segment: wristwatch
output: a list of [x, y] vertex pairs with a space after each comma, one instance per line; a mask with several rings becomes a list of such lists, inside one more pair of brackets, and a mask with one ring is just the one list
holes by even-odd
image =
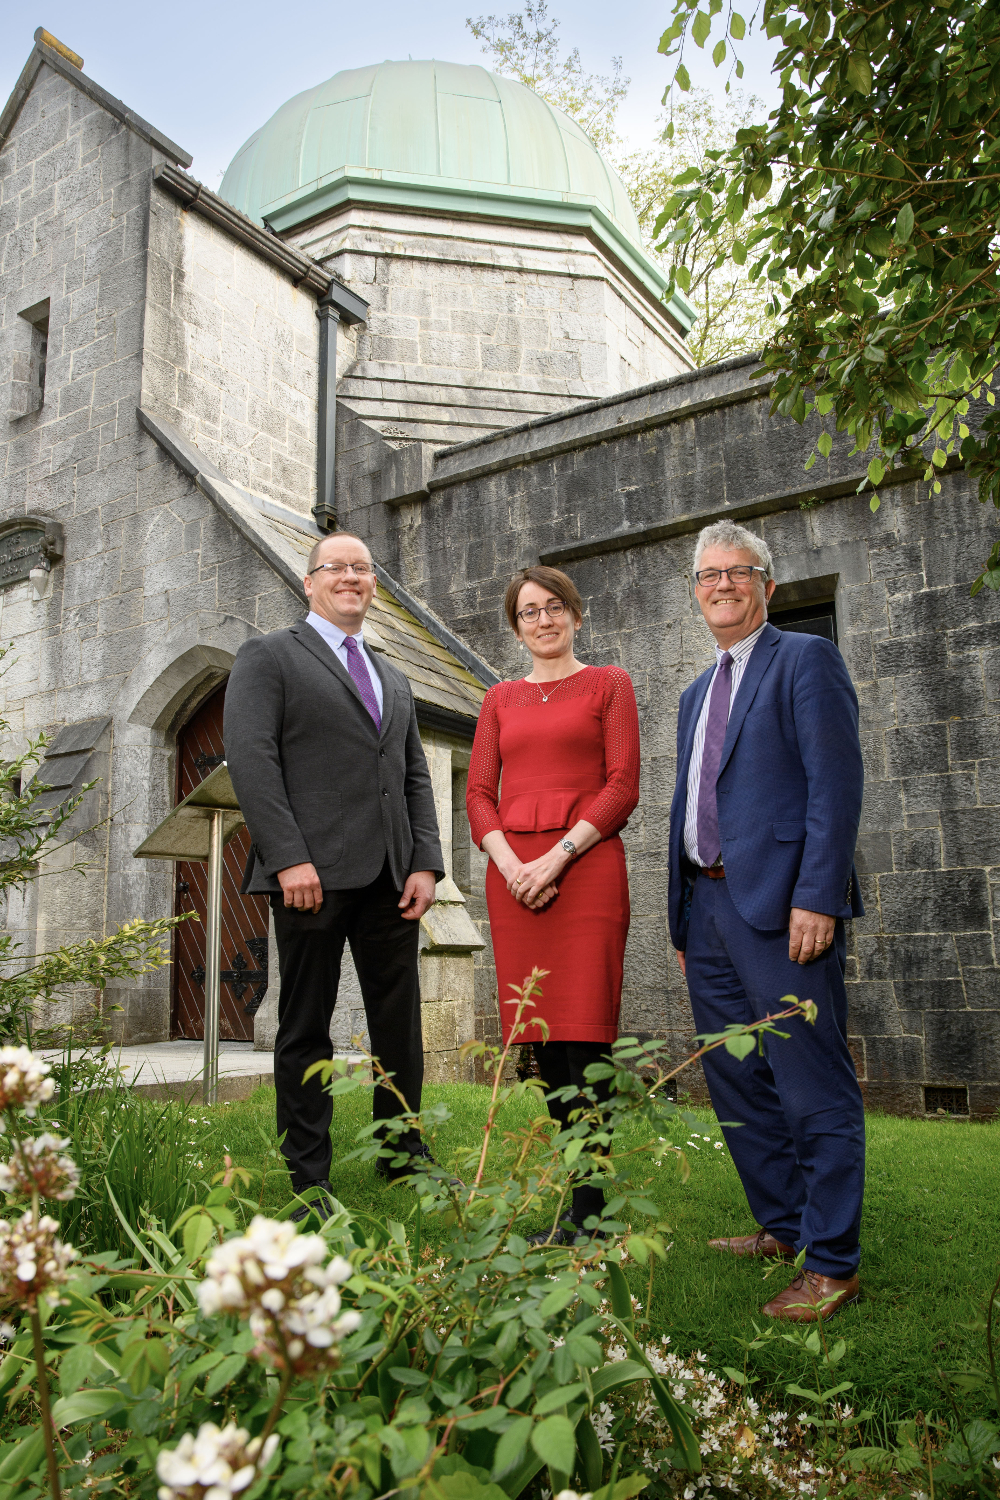
[[568, 855], [571, 859], [575, 857], [577, 853], [576, 845], [568, 838], [561, 840], [559, 845]]

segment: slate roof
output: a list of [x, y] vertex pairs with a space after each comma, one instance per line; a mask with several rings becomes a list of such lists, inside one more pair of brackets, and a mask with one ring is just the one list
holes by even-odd
[[[409, 679], [419, 712], [423, 704], [446, 715], [458, 715], [472, 729], [488, 686], [498, 680], [495, 672], [375, 563], [379, 588], [365, 622], [365, 643], [386, 655]], [[302, 584], [305, 560], [315, 541], [323, 534], [309, 521], [275, 502], [253, 495], [234, 484], [169, 422], [140, 408], [139, 421], [275, 571], [305, 602]]]

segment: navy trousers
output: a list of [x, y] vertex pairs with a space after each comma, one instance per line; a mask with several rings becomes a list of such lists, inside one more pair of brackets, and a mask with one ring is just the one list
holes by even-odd
[[788, 931], [758, 931], [745, 922], [734, 907], [725, 879], [697, 878], [693, 889], [685, 971], [698, 1033], [718, 1032], [730, 1024], [746, 1024], [779, 1010], [783, 995], [814, 1000], [818, 1013], [814, 1026], [797, 1017], [781, 1025], [789, 1040], [767, 1036], [762, 1048], [741, 1061], [720, 1047], [702, 1060], [710, 1095], [755, 1219], [781, 1242], [806, 1251], [805, 1267], [824, 1275], [846, 1280], [857, 1270], [864, 1177], [864, 1120], [862, 1099], [846, 1037], [847, 1003], [844, 975], [846, 946], [843, 921], [837, 920], [833, 944], [822, 957], [802, 967], [788, 958]]

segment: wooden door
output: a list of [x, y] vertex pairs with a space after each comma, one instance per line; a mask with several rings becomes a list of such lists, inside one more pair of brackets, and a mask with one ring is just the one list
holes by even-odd
[[[225, 847], [221, 919], [222, 951], [220, 1037], [226, 1040], [253, 1041], [253, 1017], [267, 989], [268, 903], [265, 897], [239, 895], [250, 843], [244, 826]], [[185, 923], [177, 930], [174, 947], [172, 1035], [179, 1038], [203, 1040], [205, 957], [205, 922], [207, 910], [207, 864], [181, 861], [176, 864], [176, 912], [196, 910], [202, 920]], [[224, 758], [222, 731], [226, 683], [204, 702], [177, 736], [177, 802], [187, 796]]]

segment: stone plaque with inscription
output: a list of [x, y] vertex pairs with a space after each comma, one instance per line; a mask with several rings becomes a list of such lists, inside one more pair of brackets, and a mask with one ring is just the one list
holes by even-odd
[[45, 530], [43, 526], [29, 523], [3, 533], [0, 537], [0, 589], [28, 579], [31, 569], [42, 564], [44, 556]]

